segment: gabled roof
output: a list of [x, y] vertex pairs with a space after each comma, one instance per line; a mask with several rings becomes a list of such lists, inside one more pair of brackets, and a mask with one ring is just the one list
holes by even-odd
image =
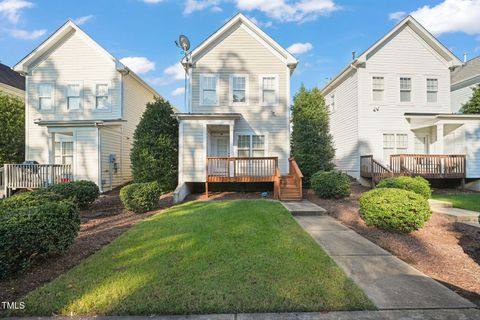
[[401, 21], [392, 29], [354, 60], [323, 88], [321, 92], [328, 92], [338, 84], [342, 82], [345, 77], [349, 75], [351, 71], [355, 70], [358, 66], [364, 64], [375, 52], [396, 35], [398, 31], [407, 26], [409, 27], [422, 39], [441, 57], [442, 57], [446, 65], [451, 68], [462, 64], [462, 62], [447, 48], [417, 21], [413, 17], [409, 15]]
[[6, 84], [7, 85], [24, 91], [25, 89], [25, 78], [16, 72], [6, 65], [0, 63], [0, 83]]
[[[240, 23], [246, 27], [255, 35], [257, 40], [274, 52], [277, 56], [281, 60], [293, 70], [299, 62], [295, 57], [263, 31], [253, 22], [241, 13], [238, 13], [224, 24], [223, 26], [196, 47], [191, 53], [192, 61], [195, 61], [195, 57], [204, 52], [204, 50], [226, 33], [237, 26]], [[187, 60], [183, 59], [181, 63], [185, 64]]]
[[480, 56], [470, 60], [465, 63], [460, 67], [452, 71], [451, 76], [451, 82], [452, 86], [461, 82], [472, 79], [476, 77], [480, 76]]
[[117, 70], [125, 74], [129, 74], [143, 85], [155, 95], [160, 96], [158, 93], [130, 69], [123, 64], [95, 41], [71, 20], [67, 20], [64, 24], [51, 35], [37, 47], [14, 66], [12, 69], [17, 72], [25, 74], [28, 74], [30, 70], [30, 66], [36, 62], [40, 58], [54, 48], [57, 43], [58, 43], [67, 36], [74, 33], [78, 33], [86, 42], [90, 44], [114, 63]]

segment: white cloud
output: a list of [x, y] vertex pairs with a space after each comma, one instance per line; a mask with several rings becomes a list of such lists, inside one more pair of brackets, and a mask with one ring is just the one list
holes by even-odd
[[398, 11], [389, 14], [389, 20], [399, 21], [403, 19], [408, 14], [404, 11]]
[[129, 68], [136, 73], [141, 74], [146, 73], [150, 71], [155, 70], [155, 63], [149, 60], [145, 57], [125, 57], [121, 59], [120, 58], [120, 62], [125, 65]]
[[88, 15], [86, 16], [82, 16], [77, 18], [73, 20], [74, 23], [78, 25], [81, 25], [87, 22], [93, 18], [95, 16], [93, 15]]
[[302, 54], [307, 52], [313, 49], [313, 45], [311, 43], [307, 42], [305, 43], [295, 43], [288, 47], [287, 50], [288, 51], [292, 54]]
[[221, 11], [221, 7], [219, 7], [219, 5], [221, 1], [219, 0], [187, 0], [185, 3], [184, 14], [190, 14], [196, 11], [201, 11], [210, 8], [214, 11], [218, 12]]
[[5, 0], [0, 2], [0, 14], [4, 17], [10, 22], [14, 24], [15, 24], [19, 21], [21, 14], [21, 10], [28, 8], [31, 8], [35, 5], [31, 2], [22, 0]]
[[185, 91], [185, 88], [184, 87], [180, 87], [178, 88], [177, 88], [170, 93], [171, 96], [176, 96], [183, 95]]
[[435, 35], [452, 32], [463, 32], [469, 34], [480, 34], [480, 0], [446, 0], [434, 6], [426, 5], [412, 12], [411, 15], [416, 19], [431, 32]]
[[8, 32], [11, 36], [17, 39], [26, 40], [33, 40], [38, 38], [42, 36], [46, 33], [45, 29], [34, 30], [30, 31], [19, 29], [12, 29], [8, 30]]
[[303, 0], [286, 2], [286, 0], [236, 0], [236, 5], [238, 9], [248, 11], [258, 10], [264, 13], [272, 19], [284, 22], [303, 22], [316, 19], [320, 16], [329, 14], [340, 9], [340, 7], [332, 0]]
[[259, 27], [264, 28], [262, 27], [268, 28], [272, 26], [272, 22], [270, 21], [264, 22], [260, 21], [254, 17], [250, 17], [250, 15], [248, 18]]
[[185, 76], [185, 72], [183, 67], [181, 63], [179, 62], [175, 64], [168, 67], [164, 70], [164, 74], [174, 80], [183, 80]]
[[163, 1], [164, 0], [140, 0], [143, 2], [149, 4], [157, 4]]

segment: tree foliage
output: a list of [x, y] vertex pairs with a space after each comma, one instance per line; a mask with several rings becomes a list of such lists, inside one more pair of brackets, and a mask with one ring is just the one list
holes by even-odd
[[131, 153], [132, 168], [134, 181], [138, 183], [157, 181], [162, 192], [170, 191], [176, 188], [178, 167], [178, 121], [172, 116], [174, 112], [172, 107], [168, 101], [162, 98], [157, 98], [154, 102], [148, 103], [145, 111], [136, 129], [134, 136], [133, 147]]
[[308, 186], [311, 176], [318, 171], [327, 171], [333, 169], [334, 150], [331, 136], [329, 128], [329, 116], [326, 108], [324, 99], [319, 89], [315, 88], [308, 90], [302, 85], [299, 91], [295, 96], [292, 108], [292, 119], [293, 127], [291, 143], [291, 151], [304, 176], [304, 183]]
[[480, 85], [478, 85], [472, 89], [473, 93], [469, 101], [463, 105], [460, 111], [465, 114], [480, 114]]
[[25, 137], [25, 113], [24, 102], [18, 98], [7, 94], [0, 93], [0, 166], [6, 163], [18, 163], [24, 161]]

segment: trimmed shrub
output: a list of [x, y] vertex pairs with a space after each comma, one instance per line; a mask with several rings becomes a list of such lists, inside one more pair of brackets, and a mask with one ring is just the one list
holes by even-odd
[[141, 213], [155, 209], [158, 206], [159, 198], [161, 194], [161, 190], [157, 182], [150, 182], [148, 183], [134, 183], [123, 187], [120, 191], [120, 198], [125, 207], [126, 208], [137, 213]]
[[0, 209], [13, 209], [29, 207], [33, 207], [44, 204], [48, 202], [54, 202], [63, 200], [65, 198], [63, 196], [57, 193], [51, 191], [47, 189], [38, 189], [31, 192], [26, 192], [20, 193], [6, 199], [0, 200]]
[[32, 263], [38, 259], [49, 255], [63, 253], [74, 241], [80, 228], [80, 220], [78, 208], [76, 204], [70, 200], [61, 200], [63, 201], [50, 202], [34, 207], [14, 209], [0, 209], [0, 278], [5, 279], [29, 267]]
[[407, 190], [412, 191], [422, 196], [426, 199], [430, 198], [432, 193], [429, 182], [421, 176], [413, 177], [401, 176], [399, 177], [388, 178], [379, 182], [376, 187], [379, 188], [395, 188]]
[[311, 187], [319, 197], [324, 198], [343, 198], [349, 196], [351, 191], [351, 182], [349, 176], [339, 171], [334, 170], [332, 171], [320, 171], [314, 174], [311, 179]]
[[398, 232], [408, 233], [422, 228], [431, 215], [431, 210], [427, 201], [424, 197], [408, 190], [393, 188], [381, 188], [371, 190], [363, 194], [360, 199], [360, 212], [367, 225], [373, 225], [381, 229]]
[[99, 189], [97, 185], [93, 182], [84, 180], [58, 184], [51, 187], [48, 190], [59, 194], [66, 199], [70, 199], [74, 200], [81, 209], [85, 209], [98, 198], [99, 194]]

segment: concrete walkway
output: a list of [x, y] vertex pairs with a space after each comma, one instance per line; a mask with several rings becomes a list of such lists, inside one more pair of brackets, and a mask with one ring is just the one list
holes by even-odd
[[335, 219], [326, 215], [321, 216], [294, 216], [297, 221], [323, 248], [355, 283], [360, 287], [380, 310], [420, 309], [452, 309], [475, 308], [475, 305], [429, 277], [420, 272], [345, 226]]
[[281, 202], [284, 207], [293, 215], [307, 216], [314, 215], [323, 215], [327, 213], [327, 210], [311, 202], [306, 200], [301, 200], [303, 201], [283, 201]]
[[445, 217], [450, 220], [458, 222], [473, 223], [478, 223], [478, 218], [480, 214], [479, 212], [461, 209], [457, 208], [453, 208], [452, 202], [430, 199], [428, 201], [433, 213], [439, 214]]

